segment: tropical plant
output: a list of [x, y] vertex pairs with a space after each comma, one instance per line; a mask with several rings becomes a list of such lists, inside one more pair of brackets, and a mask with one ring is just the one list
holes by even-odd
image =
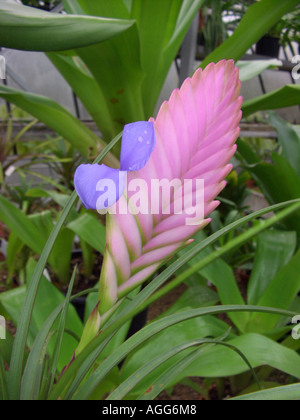
[[[79, 121], [54, 101], [44, 97], [5, 87], [0, 87], [0, 96], [22, 108], [56, 131], [87, 157], [95, 154], [95, 148], [101, 147], [121, 130], [126, 123], [147, 119], [153, 114], [155, 106], [166, 76], [192, 20], [202, 4], [202, 0], [194, 1], [190, 0], [162, 1], [154, 0], [125, 2], [118, 0], [105, 4], [101, 2], [65, 0], [64, 4], [67, 15], [55, 14], [0, 1], [1, 21], [0, 43], [3, 47], [44, 51], [62, 74], [87, 109], [102, 133], [101, 140]], [[278, 0], [263, 0], [251, 6], [233, 35], [211, 54], [202, 64], [203, 68], [211, 62], [217, 62], [224, 58], [237, 60], [285, 14], [291, 11], [297, 4], [297, 0], [282, 2]], [[117, 168], [118, 164], [111, 155], [108, 164]], [[66, 25], [72, 21], [72, 30], [65, 31]], [[80, 37], [81, 31], [85, 31], [86, 37]], [[254, 28], [249, 35], [248, 27]], [[15, 21], [19, 22], [15, 31]], [[54, 24], [57, 30], [51, 30]], [[282, 106], [276, 102], [275, 107]], [[38, 30], [40, 36], [35, 36]]]
[[[103, 19], [84, 16], [47, 16], [38, 11], [28, 17], [35, 26], [44, 17], [42, 33], [48, 35], [53, 21], [59, 26], [53, 38], [38, 38], [24, 28], [29, 21], [22, 15], [20, 30], [12, 34], [11, 15], [5, 12], [0, 37], [7, 44], [25, 48], [25, 32], [31, 40], [31, 48], [48, 51], [75, 48], [75, 63], [68, 51], [50, 56], [63, 62], [77, 81], [74, 86], [88, 79], [91, 101], [105, 104], [100, 123], [112, 121], [111, 110], [128, 113], [121, 146], [119, 134], [106, 146], [92, 165], [81, 166], [76, 173], [75, 185], [85, 207], [107, 210], [107, 205], [119, 200], [114, 206], [134, 204], [134, 191], [122, 196], [126, 181], [135, 181], [178, 177], [181, 181], [201, 175], [207, 182], [204, 192], [204, 214], [198, 217], [196, 226], [185, 226], [186, 214], [176, 214], [172, 205], [170, 214], [164, 215], [161, 207], [156, 215], [108, 214], [106, 248], [100, 231], [105, 230], [93, 213], [83, 210], [79, 218], [74, 206], [77, 201], [76, 191], [69, 197], [51, 191], [47, 193], [65, 206], [55, 223], [47, 216], [32, 220], [0, 196], [0, 218], [41, 256], [37, 264], [32, 258], [27, 262], [25, 286], [0, 295], [0, 311], [17, 325], [17, 334], [0, 343], [0, 395], [2, 399], [92, 399], [155, 398], [161, 391], [189, 374], [196, 361], [202, 361], [197, 374], [209, 377], [214, 375], [227, 376], [251, 372], [258, 388], [262, 377], [254, 369], [267, 365], [287, 373], [299, 381], [299, 356], [296, 343], [275, 341], [288, 331], [287, 325], [296, 314], [294, 305], [299, 287], [298, 253], [295, 249], [295, 233], [277, 231], [300, 211], [299, 193], [295, 198], [233, 221], [206, 238], [201, 229], [209, 220], [205, 219], [218, 203], [214, 199], [225, 185], [224, 180], [231, 168], [229, 162], [235, 151], [241, 104], [237, 71], [232, 61], [209, 64], [224, 58], [238, 60], [246, 50], [295, 5], [296, 1], [262, 0], [250, 8], [234, 34], [202, 62], [203, 72], [199, 70], [162, 106], [157, 119], [148, 121], [163, 79], [164, 65], [145, 77], [149, 84], [143, 86], [140, 70], [147, 63], [154, 68], [153, 55], [142, 56], [137, 66], [135, 59], [137, 33], [141, 34], [139, 53], [148, 51], [149, 32], [162, 55], [168, 45], [176, 45], [188, 24], [184, 17], [192, 4], [185, 1], [168, 3], [182, 25], [165, 27], [166, 18], [161, 24], [166, 34], [164, 46], [160, 31], [153, 35], [153, 20], [164, 16], [165, 3], [159, 2], [149, 13], [150, 1], [115, 2], [129, 17], [136, 17], [136, 23], [125, 21], [105, 20], [112, 25], [109, 35], [125, 27], [130, 28], [110, 40], [94, 45], [108, 34], [97, 30], [104, 25]], [[55, 257], [67, 281], [67, 265], [58, 258], [69, 253], [64, 241], [72, 233], [76, 233], [92, 247], [100, 247], [99, 236], [105, 257], [99, 289], [80, 293], [89, 295], [84, 326], [70, 304], [76, 269], [73, 273], [66, 298], [42, 276], [48, 261], [56, 270]], [[53, 101], [3, 87], [0, 95], [25, 108], [57, 131], [86, 157], [96, 153], [88, 148], [99, 144], [99, 139]], [[259, 235], [259, 251], [256, 256], [248, 292], [248, 306], [241, 296], [231, 269], [223, 259]], [[191, 282], [186, 293], [171, 310], [127, 340], [127, 332], [133, 317], [183, 282]], [[260, 110], [293, 105], [299, 101], [298, 86], [289, 86], [270, 94], [247, 102], [243, 106], [245, 116]], [[111, 83], [106, 86], [108, 93], [120, 75], [123, 81], [130, 75], [124, 110], [106, 102], [116, 97], [103, 94], [97, 65], [100, 51], [109, 57], [106, 75], [111, 72]], [[60, 40], [64, 24], [71, 21], [81, 27], [89, 21], [88, 48], [75, 32]], [[64, 1], [67, 12], [81, 11], [78, 6], [89, 7], [91, 15], [100, 13], [96, 2]], [[261, 254], [273, 259], [279, 252], [279, 256], [264, 278]], [[115, 52], [122, 46], [129, 55], [118, 61], [111, 54], [113, 44]], [[103, 177], [117, 185], [113, 192], [101, 191]], [[235, 329], [228, 331], [228, 324], [214, 317], [222, 313], [229, 315]], [[156, 341], [155, 353], [147, 352], [140, 365], [140, 356]], [[203, 282], [208, 279], [217, 284], [217, 294]], [[292, 272], [293, 279], [283, 293], [282, 284]], [[118, 160], [108, 154], [114, 149], [116, 155], [121, 149], [120, 170]], [[266, 394], [271, 397], [288, 391], [274, 389]], [[299, 383], [289, 389], [299, 399]], [[141, 285], [160, 268], [160, 272], [141, 289]], [[260, 217], [272, 211], [277, 214], [262, 221]], [[181, 250], [179, 257], [171, 262], [165, 260]], [[113, 123], [107, 141], [119, 127]], [[192, 197], [204, 189], [199, 187], [190, 191]], [[277, 246], [274, 254], [269, 245], [275, 240]], [[139, 99], [135, 110], [133, 98]], [[249, 25], [255, 29], [249, 33]]]
[[[69, 302], [74, 276], [70, 284], [67, 299], [56, 307], [52, 304], [47, 307], [52, 313], [38, 319], [47, 321], [32, 336], [33, 320], [38, 313], [33, 310], [36, 294], [42, 282], [43, 270], [64, 224], [76, 200], [74, 192], [55, 225], [37, 265], [31, 263], [30, 281], [23, 291], [23, 309], [14, 317], [19, 328], [12, 347], [9, 373], [3, 368], [6, 354], [10, 352], [5, 345], [2, 352], [1, 373], [2, 395], [11, 399], [71, 399], [101, 398], [109, 392], [109, 399], [121, 399], [129, 393], [154, 370], [170, 359], [174, 363], [162, 371], [150, 393], [145, 393], [144, 388], [138, 388], [141, 392], [132, 394], [140, 398], [155, 397], [162, 389], [178, 379], [178, 360], [181, 366], [188, 366], [202, 354], [214, 354], [214, 349], [206, 350], [198, 345], [216, 345], [225, 346], [240, 355], [243, 365], [235, 359], [231, 363], [236, 366], [235, 374], [248, 369], [254, 373], [252, 365], [257, 366], [268, 364], [299, 377], [297, 372], [285, 364], [290, 359], [294, 367], [299, 365], [297, 352], [275, 343], [264, 335], [264, 330], [254, 334], [243, 329], [251, 313], [260, 312], [291, 317], [296, 313], [287, 309], [246, 305], [240, 298], [231, 276], [224, 283], [220, 282], [218, 291], [224, 300], [234, 305], [200, 307], [197, 298], [193, 305], [189, 297], [178, 303], [180, 309], [152, 323], [129, 339], [124, 341], [129, 322], [133, 316], [182, 282], [209, 266], [225, 255], [291, 215], [300, 208], [299, 200], [274, 206], [243, 218], [227, 226], [206, 239], [201, 239], [188, 247], [181, 256], [153, 280], [141, 292], [137, 289], [130, 294], [130, 299], [120, 300], [109, 314], [100, 318], [98, 310], [92, 311], [81, 336], [80, 328], [68, 324], [80, 341], [79, 348], [76, 339], [68, 346], [68, 352], [75, 351], [75, 355], [59, 380], [55, 380], [60, 374], [66, 355], [62, 340], [65, 335], [67, 306]], [[202, 134], [191, 110], [200, 110], [203, 117], [213, 117], [205, 121], [214, 129], [213, 121], [218, 120], [221, 112], [214, 113], [212, 108], [200, 108], [201, 102], [190, 108], [190, 98], [204, 99], [200, 92], [206, 92], [212, 80], [216, 75], [215, 100], [219, 99], [224, 108], [223, 115], [225, 125], [217, 125], [217, 130], [223, 130], [229, 145], [222, 168], [210, 174], [219, 185], [213, 193], [207, 195], [208, 204], [224, 185], [221, 181], [230, 168], [226, 163], [235, 150], [233, 144], [238, 134], [237, 125], [240, 118], [239, 82], [232, 63], [221, 62], [217, 65], [211, 65], [202, 74], [199, 70], [192, 80], [188, 79], [180, 91], [175, 91], [169, 103], [164, 104], [157, 120], [153, 122], [157, 139], [153, 154], [149, 148], [137, 150], [139, 132], [135, 132], [136, 152], [127, 158], [128, 143], [124, 132], [125, 144], [121, 149], [121, 164], [126, 171], [137, 156], [139, 165], [143, 166], [148, 157], [148, 162], [139, 174], [144, 177], [160, 155], [155, 154], [156, 150], [160, 152], [166, 138], [164, 133], [171, 133], [169, 116], [176, 112], [178, 106], [187, 106], [190, 112], [186, 113], [180, 112], [174, 122], [173, 133], [176, 142], [176, 130], [190, 122], [188, 126], [193, 132], [186, 131], [189, 147], [205, 146], [206, 135]], [[185, 340], [180, 339], [180, 344], [151, 358], [148, 363], [121, 376], [117, 366], [126, 357], [148, 340], [167, 328], [185, 321], [222, 312], [241, 312], [241, 316], [232, 315], [239, 330], [246, 332], [239, 339], [234, 332], [229, 336], [225, 324], [220, 324], [207, 330], [203, 330], [202, 337]], [[267, 212], [284, 208], [280, 213], [272, 218], [258, 223], [220, 248], [210, 251], [209, 247], [223, 236]], [[255, 343], [259, 343], [260, 348], [272, 348], [276, 354], [281, 354], [281, 364], [271, 360], [272, 351], [268, 360], [255, 359]], [[180, 274], [178, 270], [186, 263], [205, 249], [210, 252]], [[183, 226], [183, 243], [192, 234], [198, 230], [200, 226]], [[169, 153], [165, 158], [165, 165], [159, 165], [157, 170], [165, 171], [176, 156]], [[94, 163], [102, 162], [104, 155], [121, 139], [118, 135]], [[159, 257], [163, 259], [179, 248], [178, 237], [174, 237], [174, 248]], [[90, 196], [80, 189], [86, 205], [98, 201], [97, 197], [87, 201]], [[52, 336], [53, 329], [58, 331], [52, 348], [45, 345]], [[185, 360], [171, 358], [190, 348], [195, 348], [192, 353], [183, 353]], [[216, 296], [212, 293], [210, 299], [202, 301], [204, 305], [216, 303]], [[23, 371], [22, 367], [28, 343], [31, 349]], [[117, 246], [123, 235], [117, 230], [113, 230]], [[294, 295], [296, 284], [285, 303], [286, 308]], [[119, 224], [123, 217], [110, 215], [111, 220], [115, 220]], [[208, 155], [217, 152], [216, 148], [207, 146]], [[104, 263], [103, 269], [105, 284], [112, 287], [105, 279], [107, 268]], [[183, 164], [190, 154], [185, 154], [179, 157]], [[6, 312], [19, 305], [6, 305]], [[129, 356], [123, 372], [131, 365]], [[226, 123], [232, 128], [227, 137]], [[107, 308], [115, 302], [105, 300]], [[137, 230], [129, 230], [126, 239]], [[114, 246], [108, 234], [108, 246]], [[91, 309], [99, 299], [96, 294]], [[61, 313], [59, 324], [53, 324]], [[150, 270], [153, 270], [153, 263], [149, 259]], [[228, 293], [232, 286], [236, 293]], [[101, 334], [97, 334], [101, 320]], [[130, 241], [135, 248], [137, 241]], [[174, 274], [175, 278], [166, 283]], [[208, 182], [210, 172], [206, 172]], [[237, 114], [232, 113], [232, 106]], [[114, 259], [119, 255], [113, 253]], [[90, 166], [84, 168], [90, 170]]]

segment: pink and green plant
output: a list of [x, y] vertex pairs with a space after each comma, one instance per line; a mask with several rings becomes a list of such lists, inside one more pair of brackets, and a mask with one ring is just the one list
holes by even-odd
[[[100, 313], [105, 313], [111, 309], [116, 302], [152, 276], [162, 264], [179, 250], [190, 243], [193, 236], [212, 220], [207, 217], [221, 203], [215, 199], [226, 186], [225, 179], [232, 169], [230, 162], [236, 151], [236, 141], [239, 135], [239, 125], [242, 114], [241, 110], [242, 102], [238, 70], [232, 60], [224, 60], [216, 64], [211, 64], [203, 71], [199, 68], [191, 78], [186, 79], [180, 90], [176, 89], [172, 94], [170, 100], [162, 105], [156, 119], [125, 126], [121, 154], [121, 173], [127, 173], [126, 180], [127, 184], [134, 180], [143, 180], [149, 187], [144, 194], [150, 194], [150, 184], [152, 179], [172, 181], [176, 179], [181, 181], [203, 179], [205, 184], [204, 192], [199, 190], [201, 184], [192, 187], [189, 192], [193, 201], [197, 194], [204, 194], [204, 212], [196, 223], [190, 225], [186, 223], [187, 216], [191, 217], [191, 208], [184, 207], [180, 215], [174, 211], [176, 198], [183, 192], [175, 188], [174, 197], [168, 214], [164, 214], [162, 207], [159, 214], [152, 214], [149, 206], [148, 211], [135, 214], [131, 210], [133, 191], [121, 194], [125, 186], [117, 185], [119, 202], [114, 211], [107, 215], [107, 233], [106, 246], [100, 282]], [[87, 208], [97, 208], [97, 202], [103, 191], [97, 191], [97, 185], [103, 176], [115, 180], [116, 170], [102, 165], [83, 165], [76, 170], [75, 185], [78, 193]], [[145, 142], [150, 144], [147, 148], [138, 144], [146, 123], [149, 130]], [[150, 202], [150, 197], [140, 195], [141, 201]], [[132, 172], [132, 162], [138, 158], [139, 162]], [[135, 146], [129, 154], [130, 142]], [[151, 132], [151, 123], [155, 134], [154, 139]], [[124, 206], [129, 210], [124, 212]]]

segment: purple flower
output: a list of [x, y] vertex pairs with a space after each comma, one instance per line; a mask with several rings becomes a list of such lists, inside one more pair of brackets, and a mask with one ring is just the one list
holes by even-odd
[[107, 209], [119, 200], [125, 189], [127, 172], [140, 170], [146, 165], [155, 147], [155, 137], [154, 126], [152, 122], [141, 121], [125, 125], [122, 139], [120, 163], [120, 169], [114, 169], [105, 165], [91, 164], [84, 164], [79, 166], [76, 171], [74, 181], [76, 190], [86, 209], [101, 210]]

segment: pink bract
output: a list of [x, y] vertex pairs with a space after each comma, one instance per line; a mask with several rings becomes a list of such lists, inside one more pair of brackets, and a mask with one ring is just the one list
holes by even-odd
[[[100, 280], [100, 288], [101, 312], [105, 312], [122, 296], [147, 279], [171, 256], [188, 243], [189, 239], [210, 222], [209, 215], [220, 203], [214, 200], [226, 186], [225, 179], [232, 169], [230, 162], [236, 151], [236, 141], [239, 135], [239, 124], [242, 116], [240, 91], [241, 85], [238, 71], [233, 61], [224, 60], [216, 64], [211, 64], [203, 71], [199, 68], [191, 78], [186, 79], [181, 88], [174, 91], [168, 102], [163, 103], [155, 120], [153, 119], [156, 137], [156, 146], [146, 166], [142, 170], [128, 174], [128, 183], [134, 179], [143, 179], [150, 186], [151, 180], [156, 179], [160, 180], [164, 179], [171, 180], [201, 179], [205, 180], [204, 197], [204, 216], [198, 225], [185, 225], [186, 214], [151, 214], [150, 208], [148, 214], [111, 214], [107, 216], [107, 241], [103, 267]], [[131, 194], [120, 198], [121, 204], [126, 206]], [[192, 196], [196, 194], [195, 188], [190, 191]]]

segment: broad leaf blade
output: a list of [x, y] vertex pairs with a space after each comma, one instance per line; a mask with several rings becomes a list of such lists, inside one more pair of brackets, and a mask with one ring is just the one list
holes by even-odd
[[[141, 93], [141, 87], [144, 75], [141, 65], [140, 54], [140, 44], [136, 24], [126, 31], [107, 41], [88, 47], [74, 50], [85, 64], [99, 86], [102, 93], [101, 98], [105, 98], [106, 103], [105, 112], [108, 110], [110, 117], [109, 123], [111, 127], [110, 137], [105, 139], [108, 141], [120, 131], [126, 123], [145, 119]], [[106, 2], [84, 1], [80, 0], [78, 2], [85, 13], [109, 18], [113, 16], [122, 19], [126, 19], [130, 18], [129, 12], [125, 6], [122, 0], [115, 0], [112, 2]]]
[[263, 233], [259, 236], [258, 242], [258, 246], [255, 258], [254, 265], [248, 287], [248, 291], [247, 295], [249, 304], [257, 304], [261, 296], [277, 273], [292, 257], [295, 251], [297, 240], [297, 238], [294, 232], [279, 231], [275, 230], [271, 230]]
[[45, 243], [46, 237], [44, 233], [38, 230], [33, 221], [28, 218], [22, 211], [17, 208], [4, 197], [0, 195], [0, 220], [5, 223], [8, 228], [16, 234], [17, 234], [20, 239], [35, 252], [39, 253], [43, 247]]
[[[270, 283], [258, 302], [258, 305], [262, 305], [275, 307], [283, 309], [288, 309], [297, 295], [300, 289], [300, 251], [298, 251], [288, 264], [281, 269]], [[249, 329], [265, 333], [275, 328], [280, 319], [280, 316], [271, 316], [264, 314], [255, 314], [252, 318], [249, 324]]]
[[141, 57], [142, 67], [146, 75], [143, 82], [142, 93], [146, 117], [149, 118], [152, 114], [165, 79], [172, 63], [178, 51], [186, 33], [193, 19], [203, 3], [203, 0], [175, 0], [171, 1], [151, 0], [134, 0], [132, 6], [131, 18], [136, 19], [141, 47]]
[[58, 51], [82, 47], [103, 41], [129, 28], [135, 22], [128, 20], [108, 19], [86, 16], [80, 16], [57, 14], [43, 11], [33, 8], [17, 4], [4, 1], [0, 1], [0, 43], [2, 47], [24, 50], [39, 51]]
[[105, 240], [106, 230], [99, 220], [91, 215], [87, 213], [85, 213], [75, 220], [68, 224], [68, 229], [70, 229], [91, 246], [102, 254], [104, 253], [105, 245]]

